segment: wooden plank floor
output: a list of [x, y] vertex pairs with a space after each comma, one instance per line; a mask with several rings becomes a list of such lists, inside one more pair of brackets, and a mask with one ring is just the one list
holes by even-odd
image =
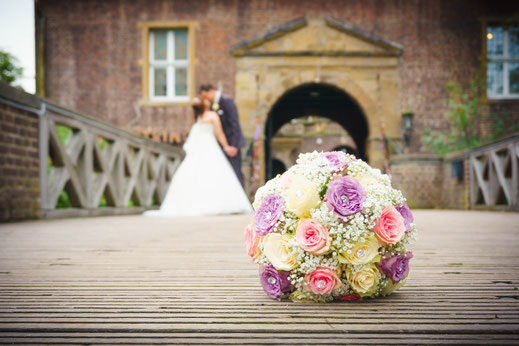
[[263, 292], [258, 281], [257, 268], [245, 254], [242, 229], [251, 216], [227, 216], [198, 219], [149, 218], [134, 216], [35, 221], [0, 225], [0, 343], [17, 344], [210, 344], [425, 344], [519, 344], [519, 213], [505, 213], [444, 211], [415, 211], [415, 217], [420, 230], [420, 240], [414, 245], [415, 257], [412, 261], [411, 277], [406, 286], [390, 297], [353, 303], [311, 304], [272, 301]]

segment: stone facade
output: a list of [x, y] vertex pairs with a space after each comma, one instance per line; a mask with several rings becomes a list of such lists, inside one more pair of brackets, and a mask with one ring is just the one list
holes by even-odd
[[[426, 128], [440, 129], [445, 127], [443, 115], [445, 108], [445, 84], [452, 79], [465, 85], [477, 70], [484, 42], [482, 32], [487, 18], [495, 19], [505, 18], [518, 10], [513, 1], [451, 1], [445, 0], [421, 2], [392, 0], [380, 2], [370, 2], [354, 0], [317, 2], [309, 0], [294, 0], [278, 2], [273, 0], [200, 2], [155, 0], [151, 1], [124, 1], [80, 0], [74, 1], [38, 0], [36, 4], [39, 16], [45, 18], [44, 38], [45, 62], [45, 94], [60, 104], [109, 121], [119, 126], [126, 126], [130, 123], [145, 127], [171, 128], [180, 133], [187, 133], [192, 121], [190, 110], [184, 106], [139, 106], [141, 95], [141, 80], [142, 38], [138, 23], [150, 21], [194, 21], [198, 24], [195, 33], [195, 81], [197, 85], [208, 80], [221, 85], [226, 93], [236, 96], [235, 82], [241, 78], [237, 74], [237, 60], [228, 52], [231, 47], [302, 17], [323, 18], [328, 16], [404, 47], [401, 57], [396, 60], [399, 92], [391, 109], [378, 102], [375, 93], [393, 86], [381, 84], [368, 89], [366, 97], [372, 99], [381, 114], [411, 110], [416, 114], [415, 131], [417, 135], [413, 139], [413, 152], [424, 151], [420, 133]], [[371, 63], [372, 58], [361, 58], [355, 73], [361, 73], [362, 65]], [[347, 71], [332, 71], [344, 77], [350, 77]], [[244, 105], [242, 120], [247, 121], [248, 111]], [[284, 88], [296, 85], [296, 80]], [[248, 79], [245, 84], [254, 83]], [[317, 37], [314, 44], [319, 44]]]
[[[38, 132], [39, 126], [38, 118], [36, 114], [0, 103], [0, 217], [0, 221], [36, 218], [40, 217], [39, 152]], [[7, 88], [4, 84], [0, 83], [1, 90]], [[13, 89], [14, 93], [25, 94]]]
[[[366, 153], [373, 165], [381, 167], [383, 158], [378, 131], [380, 123], [386, 122], [386, 133], [396, 139], [400, 137], [400, 114], [395, 100], [399, 100], [398, 58], [402, 52], [399, 46], [390, 42], [373, 40], [365, 33], [360, 34], [349, 28], [344, 28], [330, 17], [322, 19], [302, 20], [293, 23], [280, 33], [272, 34], [233, 50], [233, 54], [237, 60], [236, 85], [236, 100], [245, 120], [244, 130], [251, 134], [253, 121], [247, 121], [246, 114], [251, 116], [259, 114], [260, 122], [265, 125], [262, 132], [267, 132], [266, 126], [271, 110], [287, 91], [302, 85], [332, 85], [343, 91], [346, 97], [354, 99], [364, 114], [359, 115], [371, 130], [367, 138], [363, 138], [367, 147]], [[348, 114], [344, 113], [333, 118], [338, 121], [345, 120]], [[345, 121], [344, 126], [354, 135], [356, 130]], [[327, 116], [319, 112], [318, 115]]]

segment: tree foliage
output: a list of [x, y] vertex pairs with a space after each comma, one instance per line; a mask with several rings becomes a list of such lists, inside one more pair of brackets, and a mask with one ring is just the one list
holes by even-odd
[[21, 77], [23, 72], [23, 68], [18, 66], [18, 60], [12, 55], [4, 51], [0, 51], [0, 80], [1, 80], [9, 84], [13, 84], [15, 82]]

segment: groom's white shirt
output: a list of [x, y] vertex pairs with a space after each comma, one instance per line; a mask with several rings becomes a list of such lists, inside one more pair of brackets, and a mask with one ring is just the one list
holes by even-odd
[[214, 102], [215, 104], [219, 104], [222, 93], [220, 90], [218, 90], [215, 96]]

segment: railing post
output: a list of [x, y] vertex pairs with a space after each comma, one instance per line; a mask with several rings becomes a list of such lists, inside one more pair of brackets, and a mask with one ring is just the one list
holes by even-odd
[[49, 146], [49, 140], [48, 119], [46, 113], [42, 113], [39, 118], [39, 155], [40, 167], [39, 171], [40, 179], [40, 189], [41, 201], [40, 205], [42, 210], [43, 211], [50, 208], [49, 203], [49, 192], [48, 169], [49, 167], [48, 162], [49, 152], [48, 154]]
[[82, 157], [79, 158], [77, 164], [79, 172], [79, 176], [84, 193], [85, 197], [85, 201], [87, 208], [95, 208], [99, 205], [94, 200], [93, 182], [93, 178], [92, 173], [94, 172], [93, 155], [93, 140], [94, 135], [88, 132], [86, 128], [81, 130], [83, 133], [85, 140]]

